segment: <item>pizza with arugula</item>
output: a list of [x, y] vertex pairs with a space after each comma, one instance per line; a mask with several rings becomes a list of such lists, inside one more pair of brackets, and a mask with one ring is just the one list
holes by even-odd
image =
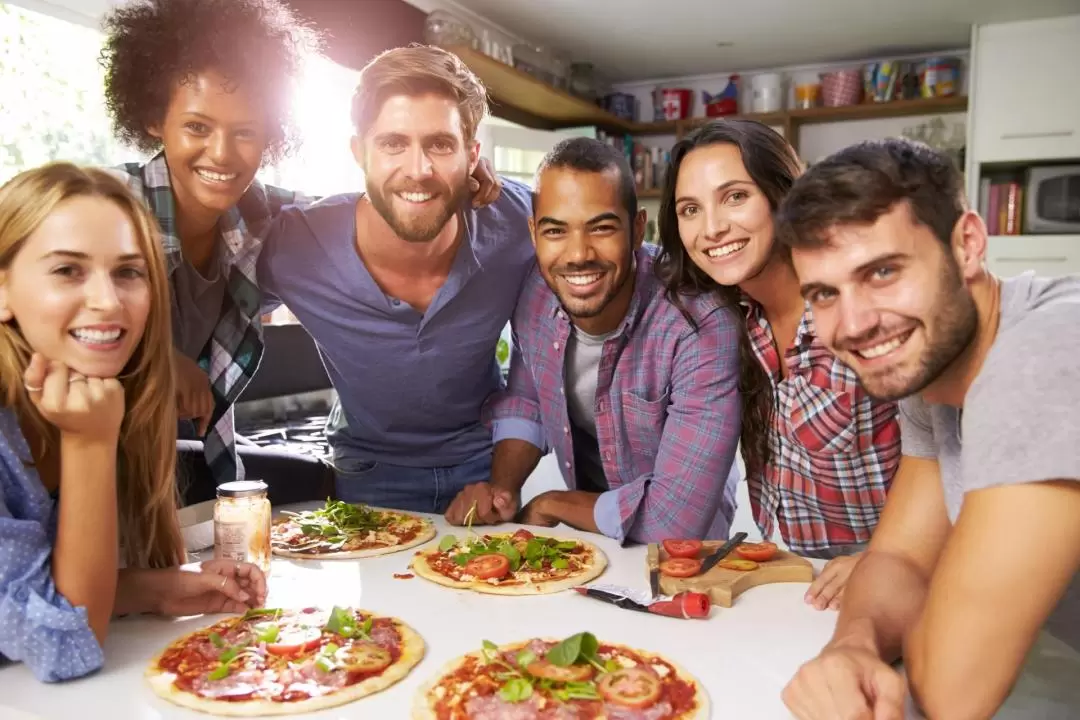
[[155, 694], [175, 704], [215, 715], [230, 716], [290, 715], [338, 706], [385, 689], [405, 677], [424, 655], [425, 643], [415, 631], [396, 618], [380, 616], [360, 610], [336, 607], [329, 611], [312, 608], [299, 610], [257, 609], [232, 617], [178, 639], [154, 659], [144, 674]]
[[282, 516], [273, 523], [271, 534], [271, 544], [274, 554], [286, 557], [316, 559], [352, 559], [387, 554], [411, 548], [431, 540], [436, 534], [434, 525], [425, 518], [398, 511], [328, 500], [324, 507], [302, 512], [283, 511]]
[[485, 640], [481, 649], [450, 662], [435, 678], [422, 686], [415, 697], [412, 720], [703, 720], [709, 716], [709, 700], [700, 683], [679, 666], [660, 655], [600, 641], [590, 633], [580, 633], [560, 641], [536, 639], [500, 646]]
[[481, 535], [471, 533], [461, 541], [452, 535], [444, 536], [437, 547], [418, 552], [410, 565], [420, 577], [445, 586], [485, 593], [507, 595], [533, 595], [559, 592], [587, 583], [601, 574], [607, 565], [607, 558], [598, 547], [584, 540], [543, 536], [523, 529], [513, 533], [488, 533]]

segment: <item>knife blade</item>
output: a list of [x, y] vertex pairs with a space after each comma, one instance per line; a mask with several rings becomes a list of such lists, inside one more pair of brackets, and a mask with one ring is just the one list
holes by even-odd
[[740, 532], [735, 535], [719, 548], [711, 555], [706, 558], [698, 574], [699, 576], [704, 574], [710, 570], [721, 560], [729, 554], [734, 548], [745, 540], [748, 535], [746, 532]]
[[651, 544], [648, 550], [648, 554], [650, 561], [650, 567], [649, 578], [650, 590], [652, 599], [655, 600], [660, 596], [659, 589], [659, 571], [658, 567], [659, 557], [659, 547]]

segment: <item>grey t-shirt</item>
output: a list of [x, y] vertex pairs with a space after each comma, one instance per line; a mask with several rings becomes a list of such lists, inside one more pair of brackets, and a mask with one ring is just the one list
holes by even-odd
[[221, 271], [222, 266], [220, 255], [216, 255], [205, 277], [186, 260], [173, 273], [172, 313], [174, 345], [187, 357], [197, 360], [209, 340], [220, 317], [226, 288], [226, 273]]
[[567, 344], [564, 367], [568, 413], [573, 431], [573, 445], [579, 488], [598, 492], [608, 489], [599, 450], [595, 418], [595, 408], [598, 374], [604, 343], [614, 332], [598, 336], [589, 335], [575, 326]]
[[[903, 454], [938, 459], [949, 520], [955, 523], [967, 492], [994, 486], [1055, 480], [1080, 481], [1080, 322], [1080, 276], [1045, 278], [1028, 273], [1002, 281], [1000, 321], [996, 339], [966, 396], [963, 411], [950, 406], [929, 404], [914, 396], [899, 404]], [[997, 717], [1080, 718], [1080, 578], [1078, 574], [1046, 624], [1009, 701]]]

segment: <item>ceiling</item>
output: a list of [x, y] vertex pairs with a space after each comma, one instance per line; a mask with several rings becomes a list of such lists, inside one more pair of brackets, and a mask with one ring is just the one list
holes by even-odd
[[[892, 54], [953, 50], [970, 46], [970, 25], [1080, 13], [1080, 0], [764, 0], [734, 2], [730, 0], [406, 0], [426, 10], [439, 5], [465, 8], [518, 36], [570, 52], [576, 60], [593, 62], [599, 71], [616, 82], [853, 60]], [[717, 42], [730, 42], [734, 45], [718, 48]]]

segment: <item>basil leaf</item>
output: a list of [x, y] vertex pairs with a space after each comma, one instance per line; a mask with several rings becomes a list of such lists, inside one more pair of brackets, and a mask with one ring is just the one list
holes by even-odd
[[226, 665], [234, 660], [243, 648], [242, 644], [225, 649], [219, 656], [219, 662]]
[[215, 647], [219, 648], [223, 648], [225, 644], [224, 640], [219, 634], [215, 632], [211, 632], [208, 637], [210, 641]]
[[555, 545], [555, 549], [564, 551], [569, 550], [573, 550], [578, 547], [578, 543], [575, 541], [563, 541], [559, 542]]
[[229, 675], [230, 671], [230, 667], [228, 664], [222, 663], [207, 675], [208, 680], [214, 681], [223, 679]]
[[445, 535], [441, 540], [438, 547], [441, 552], [445, 552], [448, 551], [458, 544], [457, 538], [453, 535]]
[[544, 554], [544, 543], [536, 538], [532, 538], [527, 541], [525, 552], [525, 558], [531, 565], [534, 560], [538, 560]]
[[546, 654], [545, 659], [552, 664], [561, 667], [568, 667], [574, 664], [578, 659], [581, 653], [582, 641], [585, 633], [578, 633], [567, 638], [550, 649]]
[[570, 566], [567, 560], [563, 558], [557, 558], [551, 561], [552, 568], [557, 569], [566, 569]]
[[303, 534], [308, 535], [318, 535], [322, 533], [322, 527], [317, 525], [301, 525], [301, 530]]
[[528, 561], [529, 566], [534, 569], [540, 569], [542, 566], [542, 561], [538, 558], [536, 558]]
[[510, 567], [511, 571], [516, 571], [520, 568], [521, 556], [518, 550], [510, 543], [506, 541], [502, 541], [496, 549], [496, 552], [506, 557], [510, 562]]
[[580, 657], [585, 660], [596, 661], [596, 654], [598, 651], [599, 643], [596, 637], [591, 633], [586, 632], [582, 634]]
[[513, 678], [508, 681], [499, 691], [500, 698], [507, 702], [515, 703], [527, 700], [533, 693], [533, 688], [531, 684], [523, 678]]
[[368, 616], [364, 621], [360, 629], [361, 633], [366, 636], [369, 636], [373, 625], [373, 616]]
[[459, 566], [463, 566], [474, 556], [468, 553], [464, 553], [453, 556], [453, 561]]

